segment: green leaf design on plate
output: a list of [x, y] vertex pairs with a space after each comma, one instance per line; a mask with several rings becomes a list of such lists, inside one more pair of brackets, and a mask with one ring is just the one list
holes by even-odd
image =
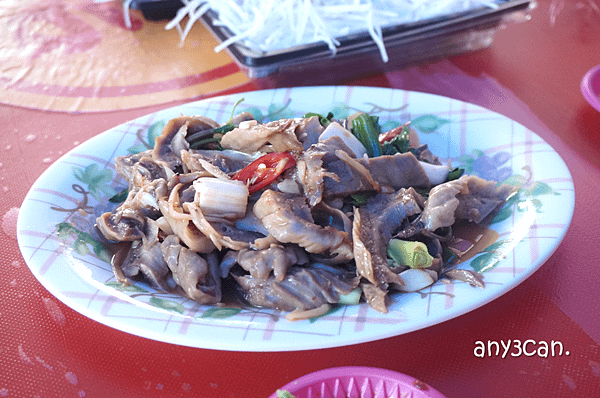
[[522, 175], [518, 175], [514, 174], [516, 175], [512, 175], [502, 182], [516, 187], [520, 189], [521, 188], [527, 183], [527, 178]]
[[381, 131], [383, 132], [387, 132], [393, 129], [394, 128], [401, 126], [402, 124], [401, 122], [393, 120], [389, 120], [391, 121], [386, 121], [381, 127]]
[[503, 255], [495, 250], [491, 252], [485, 252], [472, 259], [470, 264], [473, 269], [477, 272], [482, 273], [488, 271], [493, 268], [503, 259]]
[[141, 144], [134, 145], [127, 149], [130, 154], [134, 154], [138, 153], [154, 148], [156, 138], [162, 133], [162, 131], [166, 124], [165, 120], [161, 120], [156, 122], [151, 125], [146, 132], [145, 141], [142, 134], [143, 130], [138, 130], [137, 136]]
[[80, 255], [84, 256], [90, 253], [89, 247], [87, 245], [91, 246], [94, 253], [98, 258], [106, 262], [110, 262], [110, 256], [104, 245], [85, 232], [81, 231], [69, 223], [64, 222], [57, 225], [57, 236], [61, 239], [65, 240], [74, 235], [75, 240], [71, 245], [74, 251]]
[[326, 115], [329, 111], [330, 112], [332, 113], [334, 118], [337, 119], [343, 119], [349, 116], [350, 114], [350, 108], [344, 103], [333, 103], [331, 109], [327, 110]]
[[98, 200], [103, 196], [114, 196], [116, 191], [109, 185], [112, 180], [113, 175], [112, 170], [106, 168], [101, 170], [99, 164], [94, 163], [87, 166], [85, 169], [73, 167], [73, 174], [76, 179], [87, 185], [90, 193], [94, 198]]
[[[508, 199], [506, 204], [499, 212], [492, 221], [492, 223], [500, 222], [510, 217], [514, 212], [513, 207], [519, 212], [525, 212], [529, 210], [529, 205], [533, 206], [536, 212], [542, 212], [543, 202], [537, 196], [550, 195], [560, 195], [560, 193], [555, 191], [549, 184], [538, 181], [530, 181], [528, 176], [514, 174], [507, 178], [503, 183], [515, 186], [518, 189], [514, 195]], [[529, 167], [524, 167], [525, 172], [530, 175]]]
[[507, 205], [500, 209], [500, 210], [490, 223], [491, 224], [498, 223], [503, 221], [511, 217], [513, 213], [512, 205], [511, 207]]
[[144, 293], [148, 293], [148, 291], [134, 284], [124, 284], [120, 282], [116, 281], [110, 281], [105, 283], [105, 285], [116, 289], [121, 291], [128, 292]]
[[508, 251], [512, 250], [512, 240], [499, 240], [486, 247], [471, 261], [470, 265], [475, 271], [480, 273], [488, 271], [496, 266], [499, 262], [505, 258]]
[[239, 314], [242, 310], [241, 308], [225, 307], [214, 307], [216, 308], [211, 308], [204, 312], [199, 318], [204, 318], [223, 319], [231, 317]]
[[488, 252], [501, 251], [502, 248], [507, 245], [507, 241], [505, 240], [500, 240], [493, 243], [481, 251], [483, 252]]
[[238, 112], [240, 113], [244, 112], [248, 112], [252, 114], [254, 119], [258, 121], [262, 121], [264, 117], [261, 110], [259, 108], [255, 107], [249, 107], [247, 108], [246, 108], [242, 111]]
[[147, 137], [147, 141], [150, 147], [154, 148], [156, 138], [161, 134], [164, 127], [165, 127], [166, 123], [163, 119], [154, 123], [148, 128]]
[[451, 122], [451, 120], [441, 118], [435, 115], [429, 114], [431, 115], [422, 115], [416, 118], [411, 121], [411, 126], [416, 128], [423, 133], [430, 133], [436, 131], [440, 127], [446, 124]]
[[560, 193], [554, 191], [551, 186], [543, 182], [535, 181], [528, 187], [523, 189], [523, 193], [528, 196], [535, 196], [551, 194], [560, 195]]
[[465, 173], [470, 174], [472, 173], [474, 168], [473, 166], [475, 162], [475, 158], [473, 156], [469, 155], [463, 155], [458, 158], [458, 160], [462, 166], [465, 171]]
[[127, 151], [131, 154], [136, 154], [145, 151], [149, 149], [146, 145], [142, 144], [137, 144], [139, 145], [135, 145], [127, 149]]
[[156, 297], [151, 297], [149, 303], [150, 304], [155, 307], [169, 311], [178, 313], [182, 315], [185, 311], [184, 306], [178, 303], [160, 298]]
[[73, 242], [71, 246], [78, 255], [84, 256], [88, 255], [90, 253], [90, 249], [88, 247], [86, 243], [81, 240], [78, 239]]
[[277, 120], [281, 119], [294, 118], [294, 113], [288, 108], [289, 104], [271, 104], [268, 109], [268, 113], [267, 117], [271, 120]]

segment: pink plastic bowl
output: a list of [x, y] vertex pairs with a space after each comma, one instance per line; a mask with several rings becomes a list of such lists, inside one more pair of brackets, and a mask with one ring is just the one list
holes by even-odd
[[600, 111], [600, 64], [586, 73], [583, 78], [581, 84], [581, 91], [584, 97], [589, 104], [597, 110]]
[[[400, 398], [409, 396], [413, 398], [446, 398], [442, 394], [430, 386], [410, 376], [397, 372], [383, 369], [366, 367], [337, 367], [314, 372], [301, 377], [280, 388], [289, 392], [298, 398]], [[277, 394], [273, 393], [269, 398], [277, 398]]]

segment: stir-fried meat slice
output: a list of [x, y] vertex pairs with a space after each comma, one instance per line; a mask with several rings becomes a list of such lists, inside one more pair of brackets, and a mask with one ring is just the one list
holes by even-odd
[[467, 283], [473, 287], [477, 287], [484, 288], [485, 284], [483, 280], [483, 275], [474, 271], [470, 270], [460, 269], [451, 269], [444, 272], [444, 276], [452, 280], [458, 280]]
[[382, 313], [388, 313], [388, 300], [387, 291], [379, 287], [369, 283], [361, 283], [359, 286], [368, 305], [375, 310]]
[[337, 180], [330, 178], [325, 178], [323, 181], [323, 197], [326, 198], [345, 197], [353, 195], [360, 192], [373, 191], [374, 189], [373, 185], [366, 180], [360, 172], [350, 166], [342, 160], [331, 161], [327, 166], [327, 172], [335, 174], [337, 176]]
[[318, 143], [319, 138], [325, 129], [320, 123], [318, 116], [313, 116], [308, 118], [302, 119], [295, 131], [296, 135], [298, 139], [303, 145], [303, 149], [306, 150], [313, 145]]
[[192, 217], [193, 224], [206, 236], [210, 239], [218, 250], [222, 250], [223, 246], [235, 250], [240, 250], [249, 246], [249, 242], [235, 240], [228, 236], [221, 234], [205, 217], [197, 203], [186, 203], [183, 205]]
[[458, 206], [459, 202], [456, 196], [465, 188], [463, 186], [465, 175], [459, 179], [438, 185], [431, 190], [424, 209], [420, 219], [426, 229], [434, 231], [441, 227], [446, 227], [452, 225], [455, 220], [455, 212]]
[[264, 124], [252, 123], [252, 121], [243, 123], [238, 127], [227, 133], [221, 138], [221, 147], [228, 149], [232, 149], [248, 153], [253, 153], [258, 151], [275, 152], [300, 152], [304, 149], [302, 145], [298, 140], [295, 131], [302, 122], [302, 119], [283, 119]]
[[238, 228], [237, 223], [226, 222], [220, 221], [211, 221], [211, 224], [216, 231], [223, 236], [226, 236], [230, 238], [234, 241], [244, 242], [250, 245], [257, 240], [265, 237], [266, 235], [259, 232], [250, 231]]
[[126, 200], [116, 209], [112, 212], [106, 212], [96, 219], [96, 225], [98, 229], [106, 239], [113, 241], [133, 241], [141, 239], [146, 223], [146, 218], [155, 219], [160, 218], [160, 213], [158, 207], [158, 200], [164, 197], [167, 191], [165, 179], [158, 179], [144, 185], [140, 188], [130, 191]]
[[324, 179], [324, 197], [346, 197], [360, 192], [371, 191], [390, 192], [401, 188], [418, 187], [428, 188], [430, 184], [429, 178], [420, 163], [412, 153], [397, 154], [389, 156], [388, 155], [372, 158], [351, 159], [350, 156], [342, 156], [338, 153], [339, 160], [327, 163], [326, 167], [327, 171], [338, 176], [338, 181], [331, 179]]
[[325, 178], [328, 178], [339, 183], [340, 181], [336, 174], [327, 171], [328, 164], [332, 161], [338, 159], [334, 151], [341, 150], [352, 153], [339, 137], [335, 136], [313, 145], [303, 153], [297, 164], [296, 171], [296, 178], [303, 188], [304, 194], [308, 200], [310, 206], [315, 206], [322, 200]]
[[192, 156], [187, 150], [182, 150], [180, 153], [180, 158], [186, 169], [190, 171], [201, 175], [205, 177], [214, 177], [224, 179], [229, 179], [228, 175], [218, 167], [214, 165], [209, 161], [201, 157], [196, 156]]
[[213, 304], [221, 301], [221, 282], [219, 274], [218, 265], [211, 267], [205, 259], [195, 252], [181, 245], [177, 236], [173, 235], [168, 235], [160, 246], [160, 249], [174, 280], [183, 290], [186, 296], [202, 304]]
[[157, 163], [163, 165], [171, 170], [175, 171], [182, 166], [180, 155], [181, 150], [189, 150], [189, 144], [185, 138], [188, 134], [193, 134], [205, 130], [213, 129], [220, 126], [218, 123], [208, 118], [200, 116], [181, 116], [170, 120], [163, 129], [160, 136], [156, 138], [152, 156]]
[[152, 150], [147, 150], [139, 153], [116, 157], [114, 161], [116, 170], [118, 174], [124, 177], [130, 185], [132, 182], [132, 176], [136, 170], [136, 166], [142, 158], [151, 158], [152, 154]]
[[318, 225], [329, 225], [341, 231], [345, 231], [350, 234], [352, 230], [352, 221], [347, 213], [340, 209], [331, 205], [323, 201], [316, 206], [312, 208], [311, 212]]
[[142, 277], [154, 286], [164, 290], [170, 290], [167, 279], [169, 270], [160, 249], [160, 243], [158, 239], [158, 226], [151, 220], [149, 220], [146, 230], [141, 240], [133, 242], [129, 251], [122, 264], [113, 264], [113, 267], [119, 267], [123, 275], [129, 278], [135, 278]]
[[415, 156], [408, 151], [407, 153], [397, 154], [389, 156], [381, 156], [373, 158], [362, 158], [358, 160], [369, 172], [374, 180], [382, 186], [388, 187], [394, 190], [411, 187], [422, 188], [429, 188], [430, 182], [425, 171]]
[[372, 220], [367, 216], [363, 222], [361, 209], [357, 209], [353, 223], [354, 226], [353, 231], [354, 256], [356, 263], [358, 275], [359, 274], [373, 284], [386, 290], [390, 284], [403, 285], [402, 279], [390, 269], [386, 259], [386, 246], [387, 242], [384, 242], [382, 236], [378, 234]]
[[140, 187], [149, 182], [159, 179], [167, 179], [167, 175], [164, 169], [152, 159], [152, 150], [139, 153], [115, 158], [115, 166], [117, 173], [125, 177], [129, 184], [129, 187]]
[[230, 150], [190, 150], [188, 155], [193, 158], [205, 160], [217, 167], [224, 173], [232, 174], [248, 165], [256, 158], [248, 154], [241, 152]]
[[96, 226], [103, 236], [110, 241], [130, 242], [138, 240], [142, 238], [145, 225], [145, 220], [138, 218], [136, 214], [133, 215], [136, 217], [127, 217], [127, 214], [117, 212], [115, 213], [107, 212], [96, 218]]
[[236, 115], [232, 117], [231, 123], [235, 126], [239, 126], [240, 123], [246, 121], [255, 120], [253, 114], [249, 112], [245, 111]]
[[434, 231], [441, 227], [451, 226], [458, 219], [465, 219], [471, 222], [480, 223], [501, 206], [514, 191], [514, 187], [505, 184], [500, 186], [493, 181], [487, 181], [476, 176], [464, 175], [458, 179], [438, 185], [431, 190], [420, 220], [426, 229]]
[[348, 260], [352, 259], [352, 249], [346, 233], [329, 226], [322, 227], [315, 224], [305, 198], [276, 192], [271, 190], [265, 190], [253, 208], [253, 212], [261, 221], [270, 234], [274, 236], [281, 243], [296, 243], [310, 253], [323, 253], [328, 251], [342, 256]]
[[243, 249], [238, 252], [237, 259], [237, 263], [244, 269], [249, 272], [253, 278], [267, 280], [272, 273], [277, 281], [281, 281], [285, 278], [287, 270], [294, 265], [301, 265], [307, 263], [308, 258], [304, 252], [291, 246], [285, 246], [278, 244], [271, 244], [269, 248], [259, 250]]
[[370, 172], [360, 160], [351, 157], [348, 153], [344, 151], [340, 150], [336, 151], [336, 156], [345, 163], [351, 168], [358, 173], [363, 180], [371, 187], [370, 189], [378, 192], [382, 192], [382, 188], [380, 184], [373, 177]]
[[481, 223], [489, 216], [493, 214], [515, 191], [515, 187], [507, 184], [498, 186], [495, 181], [488, 181], [476, 176], [466, 176], [464, 185], [466, 189], [462, 191], [457, 196], [459, 203], [455, 214], [457, 219], [464, 219], [476, 223]]
[[317, 308], [324, 304], [339, 302], [340, 295], [348, 294], [358, 285], [359, 277], [352, 277], [344, 278], [322, 269], [314, 268], [293, 267], [288, 270], [286, 277], [281, 281], [272, 276], [267, 280], [257, 279], [250, 276], [235, 276], [236, 280], [243, 290], [246, 300], [253, 306], [279, 309], [285, 311], [292, 311], [297, 309], [306, 310]]
[[441, 161], [440, 161], [439, 157], [435, 156], [429, 149], [427, 144], [423, 144], [411, 151], [415, 155], [418, 160], [431, 164], [436, 165], [442, 165]]
[[158, 179], [144, 185], [138, 189], [129, 192], [128, 196], [124, 202], [120, 206], [121, 211], [125, 209], [138, 212], [144, 217], [155, 219], [161, 215], [158, 206], [158, 200], [167, 196], [167, 182], [163, 179]]
[[391, 270], [387, 262], [387, 245], [395, 230], [401, 227], [407, 218], [420, 213], [422, 198], [413, 188], [399, 190], [393, 194], [380, 194], [370, 199], [367, 205], [355, 210], [353, 225], [353, 235], [354, 255], [358, 274], [380, 289], [386, 292], [390, 285], [402, 286], [403, 282], [400, 276]]

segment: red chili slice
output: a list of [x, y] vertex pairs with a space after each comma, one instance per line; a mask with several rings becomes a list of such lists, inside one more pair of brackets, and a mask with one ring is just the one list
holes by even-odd
[[402, 125], [397, 127], [390, 130], [385, 133], [379, 135], [378, 139], [381, 145], [382, 144], [386, 142], [391, 141], [394, 139], [394, 138], [402, 133], [405, 126], [406, 125]]
[[296, 164], [295, 158], [289, 153], [282, 153], [276, 152], [264, 155], [254, 161], [233, 175], [233, 179], [241, 181], [248, 184], [249, 192], [251, 194], [269, 185], [274, 181], [286, 170]]

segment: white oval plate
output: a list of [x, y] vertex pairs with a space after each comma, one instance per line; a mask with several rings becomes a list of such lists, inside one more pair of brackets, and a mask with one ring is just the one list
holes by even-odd
[[[570, 173], [559, 155], [535, 133], [506, 117], [474, 105], [440, 96], [392, 89], [360, 87], [306, 87], [259, 91], [207, 99], [154, 113], [123, 124], [97, 136], [69, 152], [43, 173], [33, 186], [21, 206], [18, 223], [18, 241], [24, 257], [32, 272], [53, 295], [78, 312], [101, 323], [138, 336], [181, 345], [212, 349], [246, 351], [292, 351], [341, 346], [382, 339], [427, 327], [458, 316], [481, 306], [509, 291], [537, 270], [559, 245], [570, 223], [574, 206], [574, 189]], [[115, 207], [107, 199], [125, 187], [123, 179], [114, 172], [114, 157], [145, 149], [166, 120], [181, 115], [203, 115], [225, 123], [234, 105], [240, 98], [246, 98], [237, 108], [275, 119], [302, 115], [306, 112], [328, 113], [331, 109], [337, 118], [361, 110], [380, 116], [380, 123], [410, 120], [434, 153], [473, 174], [522, 186], [516, 196], [506, 205], [490, 228], [499, 233], [498, 242], [460, 267], [482, 271], [486, 282], [485, 290], [460, 282], [446, 284], [439, 282], [421, 292], [395, 294], [387, 314], [378, 313], [365, 305], [341, 306], [324, 317], [289, 323], [280, 311], [249, 308], [220, 308], [201, 305], [174, 295], [159, 292], [140, 282], [125, 290], [115, 280], [104, 249], [97, 241], [93, 225], [96, 216]]]

